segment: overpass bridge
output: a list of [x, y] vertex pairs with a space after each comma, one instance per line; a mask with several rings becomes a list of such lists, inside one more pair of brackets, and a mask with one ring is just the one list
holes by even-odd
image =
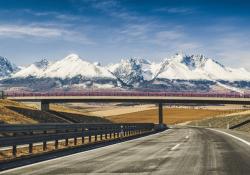
[[235, 104], [250, 105], [250, 94], [228, 93], [188, 93], [166, 92], [137, 92], [117, 91], [113, 92], [107, 91], [102, 92], [100, 91], [86, 91], [82, 92], [56, 92], [38, 93], [34, 93], [8, 92], [4, 93], [5, 98], [16, 101], [25, 102], [40, 102], [40, 109], [43, 111], [49, 111], [49, 104], [54, 103], [74, 103], [99, 102], [103, 103], [120, 102], [151, 103], [154, 104], [158, 104], [158, 111], [159, 123], [162, 124], [163, 122], [163, 104]]

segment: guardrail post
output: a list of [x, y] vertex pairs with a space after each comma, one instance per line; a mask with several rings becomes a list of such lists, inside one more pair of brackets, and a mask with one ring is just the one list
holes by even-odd
[[84, 144], [84, 127], [82, 130], [82, 144]]
[[[67, 137], [65, 140], [65, 146], [68, 146], [69, 144], [69, 139]], [[68, 131], [69, 130], [64, 131], [67, 133]]]
[[65, 146], [68, 146], [69, 145], [69, 141], [67, 137], [65, 140]]
[[95, 134], [95, 143], [97, 140], [97, 134]]
[[31, 142], [29, 145], [29, 154], [32, 154], [33, 150], [33, 144]]
[[55, 140], [55, 149], [58, 149], [58, 140]]
[[[18, 146], [14, 145], [12, 147], [12, 153], [13, 157], [16, 157], [17, 153], [17, 147]], [[14, 131], [13, 136], [16, 136], [16, 133]]]
[[[29, 154], [32, 154], [33, 150], [33, 143], [29, 143]], [[33, 132], [30, 132], [30, 135], [33, 135]]]
[[17, 153], [17, 146], [15, 145], [13, 145], [12, 152], [13, 156], [16, 157]]
[[91, 141], [92, 135], [90, 133], [89, 138], [89, 144]]
[[[55, 140], [55, 149], [58, 149], [58, 140]], [[55, 132], [58, 133], [58, 131]]]
[[[77, 137], [74, 137], [74, 145], [77, 145]], [[77, 132], [77, 129], [75, 129], [75, 132]]]
[[[43, 143], [43, 151], [46, 151], [47, 149], [47, 142], [45, 140]], [[45, 134], [47, 134], [47, 131], [42, 132]]]

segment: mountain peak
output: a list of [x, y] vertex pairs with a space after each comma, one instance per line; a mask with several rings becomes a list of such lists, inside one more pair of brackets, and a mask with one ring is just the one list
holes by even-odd
[[63, 59], [63, 60], [67, 60], [74, 61], [81, 60], [80, 56], [76, 54], [72, 53], [73, 54], [70, 54]]
[[94, 62], [93, 65], [97, 66], [101, 66], [101, 63], [99, 62]]
[[46, 59], [41, 59], [41, 60], [34, 63], [35, 66], [41, 69], [46, 69], [48, 67], [49, 63], [50, 62]]
[[151, 64], [149, 60], [141, 58], [133, 57], [126, 59], [121, 59], [121, 63], [122, 63], [125, 64], [123, 63], [128, 64]]
[[182, 57], [181, 63], [182, 63], [189, 67], [189, 68], [194, 69], [196, 68], [203, 67], [208, 60], [208, 58], [207, 58], [203, 55], [192, 55], [190, 56], [186, 55]]
[[1, 79], [3, 77], [7, 77], [11, 75], [13, 73], [19, 70], [19, 69], [6, 58], [0, 56], [0, 71], [1, 69], [0, 74]]

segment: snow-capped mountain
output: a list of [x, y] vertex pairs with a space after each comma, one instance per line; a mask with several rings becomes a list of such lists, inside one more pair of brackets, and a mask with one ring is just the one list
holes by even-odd
[[13, 75], [13, 77], [27, 77], [32, 76], [37, 77], [41, 77], [46, 69], [47, 69], [50, 64], [48, 60], [44, 59], [40, 60], [42, 61], [35, 62], [35, 63], [30, 65], [27, 67], [22, 68], [22, 69]]
[[207, 58], [202, 55], [190, 55], [177, 54], [170, 58], [171, 59], [166, 59], [162, 64], [161, 69], [157, 77], [160, 78], [170, 79], [191, 80], [217, 80], [238, 81], [242, 80], [246, 81], [250, 81], [250, 72], [249, 72], [242, 68], [238, 69], [231, 69], [233, 68], [226, 67], [214, 60], [209, 58]]
[[120, 62], [120, 63], [108, 65], [106, 68], [111, 72], [113, 73], [113, 75], [123, 83], [127, 85], [132, 85], [137, 86], [144, 81], [149, 81], [153, 79], [154, 78], [154, 74], [153, 74], [151, 69], [152, 64], [148, 60], [142, 59], [131, 58], [129, 59], [122, 59]]
[[19, 69], [16, 65], [12, 64], [8, 59], [0, 56], [0, 79], [6, 78], [10, 77], [13, 73], [17, 72]]
[[14, 77], [23, 77], [32, 76], [40, 78], [44, 77], [53, 78], [61, 78], [63, 79], [68, 78], [72, 78], [76, 76], [80, 76], [90, 78], [114, 78], [114, 77], [109, 71], [102, 67], [101, 66], [90, 63], [81, 59], [78, 55], [75, 54], [71, 54], [69, 55], [63, 59], [55, 62], [54, 63], [50, 63], [46, 60], [45, 59], [35, 63], [20, 71], [15, 74]]
[[63, 78], [72, 78], [79, 75], [90, 78], [114, 78], [112, 74], [109, 71], [102, 67], [88, 62], [81, 59], [78, 55], [74, 54], [71, 54], [61, 60], [56, 62], [49, 67], [48, 68], [44, 73], [43, 76], [45, 77], [49, 77], [54, 78], [52, 77]]
[[159, 63], [151, 62], [145, 59], [138, 58], [122, 59], [119, 63], [102, 66], [99, 62], [91, 63], [82, 59], [77, 54], [71, 54], [64, 58], [58, 61], [50, 62], [45, 59], [25, 67], [18, 71], [17, 67], [10, 63], [7, 59], [0, 57], [0, 77], [3, 77], [0, 83], [0, 88], [19, 87], [23, 87], [39, 91], [43, 86], [43, 90], [60, 89], [69, 89], [74, 88], [78, 89], [93, 88], [123, 88], [159, 90], [190, 91], [190, 90], [201, 91], [212, 91], [220, 89], [232, 91], [242, 92], [242, 89], [250, 89], [250, 72], [249, 72], [243, 68], [235, 69], [227, 67], [210, 58], [208, 58], [202, 55], [186, 55], [180, 53], [165, 59]]

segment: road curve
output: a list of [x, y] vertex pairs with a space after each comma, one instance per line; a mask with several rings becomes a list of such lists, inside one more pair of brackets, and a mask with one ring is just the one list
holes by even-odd
[[234, 138], [219, 132], [214, 131], [202, 128], [175, 128], [153, 135], [133, 140], [126, 142], [72, 155], [31, 165], [2, 172], [1, 174], [7, 174], [18, 175], [22, 174], [29, 175], [39, 175], [88, 174], [138, 174], [187, 175], [187, 174], [196, 175], [213, 174], [238, 175], [250, 174], [250, 146]]

